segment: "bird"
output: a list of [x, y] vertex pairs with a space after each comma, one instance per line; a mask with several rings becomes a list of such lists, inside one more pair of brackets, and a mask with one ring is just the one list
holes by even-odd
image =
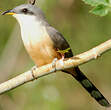
[[[32, 2], [28, 2], [30, 3], [20, 5], [10, 10], [8, 10], [2, 13], [2, 15], [12, 15], [17, 20], [20, 25], [21, 32], [21, 36], [25, 47], [28, 53], [37, 66], [38, 67], [48, 64], [54, 61], [54, 59], [61, 59], [73, 57], [73, 53], [70, 46], [62, 34], [56, 29], [49, 24], [44, 13], [43, 12], [39, 7], [35, 5], [35, 0]], [[79, 82], [94, 99], [101, 105], [105, 107], [109, 107], [111, 106], [109, 102], [107, 100], [102, 94], [95, 86], [83, 73], [79, 68], [78, 66], [63, 70], [62, 71], [69, 74]]]

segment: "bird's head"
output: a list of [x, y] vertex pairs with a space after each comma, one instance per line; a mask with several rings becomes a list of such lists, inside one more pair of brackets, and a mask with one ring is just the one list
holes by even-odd
[[32, 4], [23, 4], [21, 5], [16, 7], [10, 10], [8, 10], [2, 13], [2, 15], [13, 15], [19, 22], [23, 22], [27, 20], [28, 18], [28, 22], [31, 22], [29, 21], [36, 18], [36, 20], [41, 20], [45, 18], [43, 13], [40, 8], [39, 8]]

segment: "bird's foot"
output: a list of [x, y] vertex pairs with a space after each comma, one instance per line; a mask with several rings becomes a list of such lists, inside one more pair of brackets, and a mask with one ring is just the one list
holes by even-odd
[[55, 69], [54, 71], [56, 72], [56, 62], [56, 61], [59, 59], [55, 58], [54, 59], [52, 62], [52, 67], [54, 67]]
[[64, 56], [63, 54], [62, 57], [59, 61], [62, 67], [64, 64], [63, 60], [65, 59]]

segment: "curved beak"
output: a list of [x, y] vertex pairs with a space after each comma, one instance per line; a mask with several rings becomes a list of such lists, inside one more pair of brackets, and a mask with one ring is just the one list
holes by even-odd
[[2, 15], [7, 15], [5, 14], [9, 15], [12, 15], [17, 14], [12, 10], [8, 10], [4, 12], [3, 11]]

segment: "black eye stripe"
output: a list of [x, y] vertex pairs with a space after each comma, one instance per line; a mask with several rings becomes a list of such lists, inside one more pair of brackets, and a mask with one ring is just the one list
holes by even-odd
[[28, 11], [29, 10], [25, 8], [21, 10], [23, 11], [21, 12], [27, 13]]
[[21, 10], [22, 13], [27, 14], [33, 15], [33, 12], [29, 10], [26, 8], [25, 8]]

